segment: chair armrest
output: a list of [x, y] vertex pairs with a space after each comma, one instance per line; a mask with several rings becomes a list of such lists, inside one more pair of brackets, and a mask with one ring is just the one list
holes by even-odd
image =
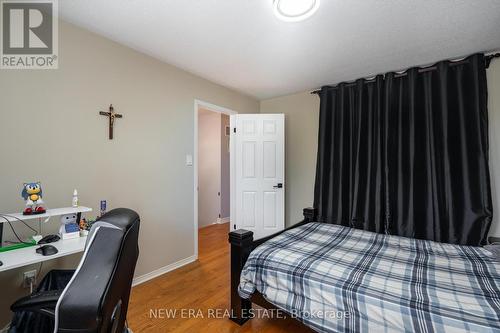
[[53, 318], [57, 302], [63, 290], [56, 290], [54, 291], [44, 291], [36, 292], [28, 296], [21, 298], [11, 305], [11, 311], [15, 312], [22, 311], [27, 311], [40, 313], [48, 316]]

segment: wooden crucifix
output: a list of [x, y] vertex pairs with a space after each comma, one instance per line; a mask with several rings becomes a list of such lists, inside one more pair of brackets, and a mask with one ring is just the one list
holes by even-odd
[[111, 140], [113, 139], [113, 135], [114, 123], [115, 118], [120, 118], [124, 117], [120, 114], [115, 113], [114, 110], [112, 103], [109, 107], [109, 112], [100, 111], [99, 114], [101, 115], [108, 116], [109, 118], [109, 139]]

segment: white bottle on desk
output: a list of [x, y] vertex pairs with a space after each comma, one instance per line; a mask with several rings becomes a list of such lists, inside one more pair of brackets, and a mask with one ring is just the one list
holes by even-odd
[[78, 195], [76, 188], [73, 193], [72, 204], [73, 207], [77, 207], [79, 206]]

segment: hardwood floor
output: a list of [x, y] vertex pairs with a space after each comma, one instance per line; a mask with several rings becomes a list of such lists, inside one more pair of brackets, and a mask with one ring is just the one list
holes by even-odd
[[277, 332], [313, 332], [305, 326], [291, 319], [283, 319], [255, 318], [240, 326], [229, 320], [225, 312], [229, 307], [229, 245], [227, 239], [227, 234], [229, 230], [229, 223], [221, 225], [213, 225], [199, 230], [199, 260], [193, 263], [149, 281], [133, 288], [128, 311], [128, 320], [130, 328], [135, 332], [214, 332], [218, 333], [231, 332], [260, 332], [264, 333]]

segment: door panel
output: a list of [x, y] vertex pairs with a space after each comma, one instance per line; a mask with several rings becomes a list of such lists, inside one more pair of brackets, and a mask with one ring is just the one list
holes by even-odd
[[272, 142], [267, 141], [263, 143], [263, 151], [264, 149], [263, 158], [263, 178], [270, 178], [275, 179], [277, 174], [276, 169], [276, 157], [277, 159], [276, 152], [276, 142], [272, 141]]
[[277, 224], [276, 207], [277, 203], [276, 200], [276, 196], [277, 198], [276, 192], [271, 192], [268, 191], [264, 192], [264, 220], [263, 227], [268, 229], [271, 228], [276, 228], [278, 223]]
[[[258, 239], [284, 229], [284, 114], [246, 114], [231, 116], [231, 123], [232, 131], [231, 135], [233, 154], [231, 160], [233, 164], [231, 177], [233, 185], [232, 191], [234, 195], [231, 204], [232, 227], [248, 229], [254, 232], [254, 238]], [[283, 184], [279, 188], [277, 184]]]
[[255, 222], [256, 214], [256, 192], [243, 192], [242, 204], [243, 216], [242, 214], [243, 220], [243, 227], [250, 228], [254, 228], [256, 225], [256, 220]]
[[256, 156], [255, 158], [256, 150], [256, 142], [252, 141], [244, 141], [243, 144], [243, 156], [242, 167], [243, 169], [242, 174], [244, 178], [256, 178]]

